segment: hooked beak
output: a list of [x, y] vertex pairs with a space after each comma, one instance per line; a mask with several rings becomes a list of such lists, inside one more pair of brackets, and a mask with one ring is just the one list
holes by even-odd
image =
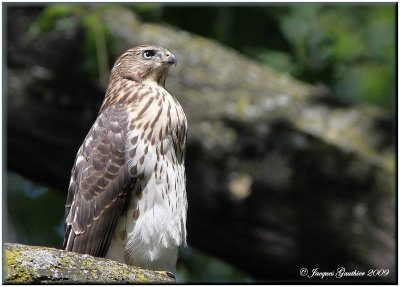
[[171, 55], [167, 56], [166, 63], [170, 64], [171, 65], [175, 65], [176, 67], [177, 63], [177, 60], [174, 54], [169, 54]]

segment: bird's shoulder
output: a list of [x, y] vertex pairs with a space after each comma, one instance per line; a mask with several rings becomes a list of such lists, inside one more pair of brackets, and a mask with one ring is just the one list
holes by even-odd
[[[74, 186], [76, 192], [85, 193], [86, 197], [103, 192], [110, 181], [111, 183], [122, 171], [125, 164], [124, 156], [125, 148], [125, 139], [128, 129], [129, 112], [124, 105], [119, 104], [108, 107], [98, 115], [94, 123], [89, 131], [78, 152], [76, 160], [73, 169], [71, 180], [76, 182], [79, 186]], [[101, 180], [102, 184], [97, 183]]]

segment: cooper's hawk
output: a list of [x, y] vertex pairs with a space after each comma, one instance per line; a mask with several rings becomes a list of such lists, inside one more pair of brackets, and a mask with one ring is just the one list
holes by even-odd
[[175, 56], [164, 48], [152, 45], [142, 45], [129, 50], [119, 57], [112, 70], [110, 80], [103, 103], [97, 118], [79, 150], [74, 164], [65, 208], [66, 222], [64, 245], [65, 250], [88, 254], [99, 257], [105, 257], [124, 263], [150, 269], [173, 271], [176, 263], [178, 246], [186, 243], [186, 217], [187, 207], [184, 160], [187, 131], [187, 120], [181, 105], [164, 87], [169, 67], [177, 62]]

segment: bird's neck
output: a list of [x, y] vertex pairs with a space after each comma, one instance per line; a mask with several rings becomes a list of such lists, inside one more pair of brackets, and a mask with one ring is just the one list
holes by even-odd
[[144, 79], [142, 82], [152, 85], [158, 85], [164, 87], [165, 87], [165, 83], [168, 72], [168, 70], [167, 68], [163, 68], [165, 69], [153, 71], [148, 74]]
[[138, 100], [141, 96], [141, 92], [142, 88], [149, 87], [156, 89], [164, 89], [165, 79], [167, 75], [167, 71], [156, 75], [150, 75], [144, 79], [137, 79], [129, 77], [122, 77], [119, 75], [113, 75], [111, 76], [109, 84], [107, 88], [105, 97], [99, 113], [100, 113], [108, 107], [116, 104], [120, 104], [129, 105], [133, 103]]

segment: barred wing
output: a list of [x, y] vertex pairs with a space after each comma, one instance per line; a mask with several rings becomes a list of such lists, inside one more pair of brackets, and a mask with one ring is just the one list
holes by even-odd
[[101, 257], [105, 256], [109, 247], [119, 216], [127, 207], [135, 181], [129, 172], [125, 157], [125, 140], [127, 135], [128, 117], [123, 105], [113, 105], [101, 112], [90, 130], [77, 155], [72, 173], [65, 210], [66, 219], [64, 245], [65, 250]]

